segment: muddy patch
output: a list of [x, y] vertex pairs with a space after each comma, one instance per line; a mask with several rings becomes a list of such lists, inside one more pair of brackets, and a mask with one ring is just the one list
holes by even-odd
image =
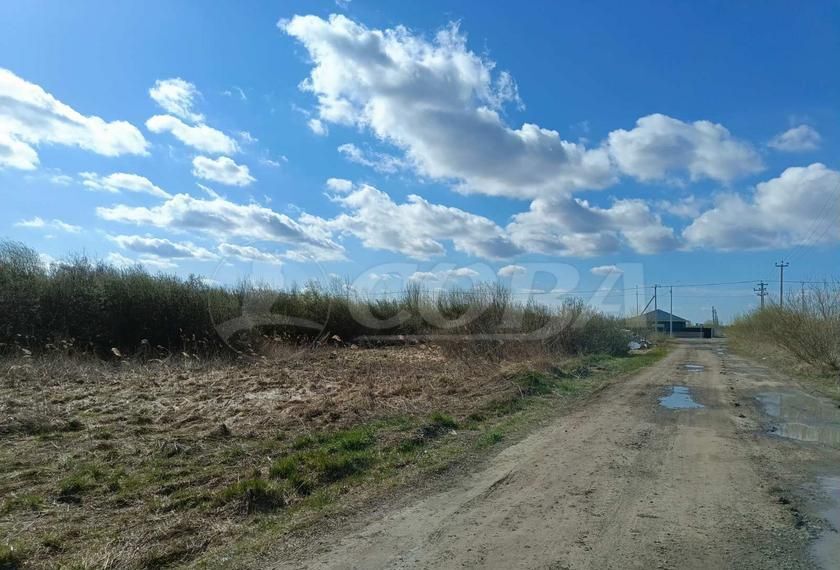
[[835, 447], [840, 447], [840, 409], [832, 402], [800, 392], [767, 392], [758, 395], [757, 399], [766, 413], [773, 419], [773, 425], [768, 430], [772, 433], [783, 437], [801, 441], [819, 443]]
[[690, 409], [697, 409], [705, 407], [694, 400], [688, 387], [684, 386], [672, 386], [670, 395], [658, 398], [661, 406], [671, 410]]

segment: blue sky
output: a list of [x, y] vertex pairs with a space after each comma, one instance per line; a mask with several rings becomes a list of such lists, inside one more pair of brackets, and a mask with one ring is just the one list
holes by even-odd
[[[834, 71], [840, 51], [840, 8], [835, 2], [693, 3], [407, 3], [329, 0], [322, 2], [211, 3], [203, 2], [34, 2], [0, 4], [0, 236], [23, 241], [52, 259], [77, 251], [122, 264], [141, 262], [150, 270], [200, 274], [226, 284], [248, 275], [279, 285], [338, 275], [375, 294], [399, 289], [411, 278], [435, 287], [503, 279], [520, 295], [552, 302], [571, 289], [613, 311], [635, 311], [635, 285], [675, 284], [674, 312], [694, 320], [707, 319], [714, 304], [724, 320], [755, 305], [751, 282], [765, 279], [777, 290], [775, 260], [790, 258], [786, 279], [814, 281], [837, 276], [840, 202], [840, 76]], [[588, 292], [615, 286], [604, 300]]]

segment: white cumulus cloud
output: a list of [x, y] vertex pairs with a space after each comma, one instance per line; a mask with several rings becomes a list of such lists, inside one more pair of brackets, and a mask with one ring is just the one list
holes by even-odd
[[222, 154], [232, 154], [239, 151], [239, 147], [236, 141], [221, 131], [204, 124], [189, 125], [173, 115], [155, 115], [146, 121], [146, 127], [152, 132], [157, 134], [168, 132], [184, 144], [203, 152]]
[[368, 185], [362, 185], [352, 191], [334, 196], [333, 200], [348, 211], [330, 220], [304, 215], [300, 219], [318, 225], [329, 231], [353, 235], [360, 239], [366, 247], [398, 252], [421, 260], [446, 253], [443, 241], [450, 241], [456, 250], [475, 256], [487, 258], [507, 258], [519, 252], [496, 223], [489, 219], [460, 209], [431, 203], [416, 195], [409, 196], [407, 203], [397, 204], [386, 193]]
[[507, 265], [502, 267], [497, 271], [497, 275], [504, 278], [511, 277], [515, 275], [528, 273], [525, 267], [518, 265]]
[[218, 246], [219, 253], [227, 257], [233, 257], [243, 261], [255, 261], [278, 265], [283, 264], [283, 255], [264, 251], [252, 246], [245, 246], [227, 243], [223, 243]]
[[779, 151], [790, 152], [804, 152], [818, 149], [821, 143], [821, 135], [812, 127], [804, 124], [792, 128], [775, 136], [767, 145]]
[[703, 120], [689, 123], [661, 114], [653, 114], [638, 119], [636, 127], [628, 131], [621, 129], [613, 131], [608, 136], [609, 151], [621, 172], [643, 181], [677, 179], [686, 172], [692, 181], [706, 178], [724, 182], [760, 171], [763, 167], [760, 157], [750, 144], [736, 139], [722, 125]]
[[320, 119], [312, 118], [307, 121], [307, 125], [312, 132], [317, 135], [322, 136], [326, 136], [328, 133], [328, 127]]
[[348, 192], [353, 189], [353, 184], [350, 180], [338, 178], [329, 178], [326, 182], [327, 187], [331, 190], [338, 192], [344, 193]]
[[37, 216], [30, 219], [24, 219], [14, 224], [17, 227], [33, 229], [54, 229], [70, 233], [80, 233], [83, 227], [71, 224], [70, 224], [58, 219], [53, 219], [49, 221], [43, 219], [43, 218]]
[[371, 151], [364, 151], [350, 142], [339, 146], [338, 151], [349, 161], [369, 167], [378, 172], [387, 173], [393, 173], [408, 168], [406, 161], [398, 157], [386, 153]]
[[157, 80], [153, 87], [149, 89], [149, 95], [164, 110], [183, 119], [195, 123], [204, 121], [204, 115], [193, 111], [194, 101], [201, 96], [195, 85], [180, 78], [172, 78], [163, 80]]
[[193, 159], [193, 174], [199, 178], [233, 186], [247, 186], [256, 180], [250, 174], [249, 168], [245, 165], [240, 165], [228, 157], [223, 156], [216, 159], [212, 159], [204, 156], [198, 156]]
[[840, 228], [836, 213], [840, 197], [840, 172], [828, 168], [819, 162], [805, 167], [788, 167], [779, 177], [757, 184], [751, 197], [746, 199], [738, 194], [728, 193], [718, 197], [713, 208], [706, 211], [684, 230], [683, 234], [688, 245], [724, 250], [786, 248], [836, 242], [840, 237]]
[[108, 237], [124, 249], [144, 255], [165, 259], [191, 259], [208, 261], [218, 259], [217, 255], [205, 248], [196, 245], [190, 242], [174, 242], [168, 239], [134, 235], [119, 235]]
[[343, 258], [344, 249], [332, 240], [330, 234], [319, 226], [300, 223], [285, 215], [256, 204], [240, 205], [219, 197], [208, 199], [198, 199], [186, 194], [178, 194], [160, 205], [152, 208], [122, 205], [96, 208], [97, 215], [104, 220], [166, 229], [172, 231], [191, 233], [198, 232], [210, 238], [228, 241], [232, 238], [237, 238], [289, 244], [293, 246], [292, 250], [283, 253], [287, 256], [294, 256], [299, 259], [311, 259], [326, 260]]
[[105, 258], [107, 262], [118, 267], [129, 268], [138, 265], [145, 266], [146, 269], [154, 269], [158, 270], [173, 269], [178, 267], [178, 264], [169, 259], [161, 258], [151, 255], [144, 255], [137, 258], [131, 258], [119, 252], [111, 252]]
[[359, 126], [403, 150], [408, 160], [421, 175], [442, 180], [457, 180], [462, 191], [519, 197], [530, 197], [577, 188], [602, 188], [614, 180], [608, 154], [603, 149], [587, 150], [583, 145], [563, 140], [558, 132], [528, 122], [515, 129], [507, 125], [499, 112], [505, 104], [521, 105], [515, 83], [508, 73], [493, 73], [495, 63], [467, 49], [465, 36], [453, 25], [439, 32], [431, 42], [401, 26], [382, 30], [368, 28], [341, 15], [331, 15], [328, 21], [316, 16], [296, 16], [280, 23], [281, 29], [304, 44], [315, 66], [301, 86], [318, 98], [318, 121]]
[[622, 274], [624, 271], [615, 265], [604, 265], [600, 266], [591, 267], [590, 271], [593, 275], [604, 276], [615, 274]]
[[40, 162], [35, 146], [52, 144], [78, 147], [102, 155], [112, 157], [128, 154], [143, 155], [147, 154], [148, 143], [138, 129], [126, 121], [106, 121], [97, 116], [86, 116], [60, 101], [41, 87], [19, 77], [9, 70], [0, 68], [0, 168], [5, 167], [28, 170], [35, 169]]
[[86, 187], [95, 190], [117, 193], [123, 190], [130, 192], [144, 193], [161, 198], [171, 198], [170, 194], [154, 184], [148, 179], [142, 176], [136, 174], [119, 172], [104, 176], [90, 172], [83, 172], [79, 174], [83, 180], [82, 184]]
[[480, 273], [470, 268], [464, 267], [428, 272], [423, 272], [419, 271], [415, 272], [409, 276], [409, 281], [432, 282], [443, 282], [451, 280], [464, 279], [474, 280], [480, 277]]
[[552, 255], [586, 257], [615, 253], [625, 244], [638, 253], [651, 254], [673, 249], [678, 246], [673, 230], [663, 224], [659, 216], [643, 201], [631, 199], [615, 200], [609, 208], [594, 207], [584, 200], [562, 197], [549, 200], [539, 199], [532, 202], [529, 211], [515, 215], [506, 229], [514, 244], [526, 251]]

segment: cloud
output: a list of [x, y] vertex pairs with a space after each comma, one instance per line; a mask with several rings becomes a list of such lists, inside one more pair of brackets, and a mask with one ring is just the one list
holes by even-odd
[[642, 181], [672, 180], [687, 172], [692, 181], [706, 178], [727, 183], [735, 178], [760, 171], [763, 167], [760, 157], [750, 144], [734, 139], [727, 129], [721, 125], [706, 121], [685, 122], [660, 114], [653, 114], [638, 119], [635, 128], [629, 131], [621, 129], [613, 131], [608, 135], [608, 146], [610, 154], [621, 172]]
[[260, 162], [263, 166], [267, 166], [271, 168], [280, 168], [282, 165], [281, 161], [284, 162], [289, 162], [289, 160], [285, 155], [281, 155], [279, 160], [273, 160], [269, 158], [261, 158]]
[[317, 98], [317, 121], [355, 126], [404, 151], [404, 157], [377, 156], [346, 144], [339, 149], [349, 159], [387, 172], [410, 166], [422, 177], [452, 183], [461, 192], [521, 198], [548, 198], [583, 189], [602, 189], [617, 182], [620, 173], [645, 181], [676, 180], [685, 174], [693, 180], [707, 178], [724, 182], [762, 170], [761, 159], [752, 146], [731, 136], [724, 126], [707, 121], [685, 122], [658, 113], [640, 118], [634, 129], [612, 131], [603, 145], [593, 148], [563, 139], [558, 131], [528, 122], [512, 127], [503, 117], [507, 105], [523, 108], [516, 83], [508, 72], [496, 72], [494, 62], [468, 49], [466, 38], [455, 23], [440, 31], [430, 41], [401, 26], [389, 29], [372, 29], [336, 13], [327, 20], [311, 15], [294, 17], [277, 25], [306, 48], [313, 63], [309, 76], [300, 85]]
[[73, 179], [71, 176], [64, 174], [55, 174], [50, 176], [49, 176], [48, 180], [52, 183], [58, 185], [65, 186], [69, 185], [73, 183]]
[[121, 248], [148, 256], [164, 259], [191, 259], [207, 261], [218, 259], [217, 255], [206, 249], [188, 242], [174, 242], [167, 239], [133, 235], [116, 235], [108, 238], [118, 244]]
[[234, 257], [243, 261], [257, 261], [277, 265], [283, 264], [283, 256], [280, 254], [266, 252], [252, 246], [244, 246], [227, 243], [223, 243], [218, 246], [219, 253], [227, 257]]
[[135, 174], [118, 172], [103, 177], [96, 173], [88, 172], [83, 172], [79, 174], [83, 180], [82, 184], [86, 187], [94, 190], [118, 193], [122, 190], [139, 193], [144, 193], [161, 198], [171, 198], [170, 194], [154, 184], [148, 179], [142, 176]]
[[69, 224], [58, 219], [53, 219], [49, 222], [37, 216], [27, 220], [25, 219], [13, 224], [17, 227], [32, 229], [54, 229], [70, 233], [78, 233], [82, 230], [81, 226]]
[[138, 129], [126, 121], [116, 121], [108, 122], [97, 116], [85, 116], [57, 99], [42, 88], [19, 77], [7, 69], [0, 68], [0, 168], [5, 167], [28, 170], [35, 169], [40, 162], [35, 147], [46, 144], [73, 146], [102, 155], [111, 157], [129, 154], [146, 155], [148, 144]]
[[250, 175], [249, 168], [245, 165], [239, 165], [229, 157], [222, 156], [216, 159], [212, 159], [204, 156], [198, 156], [193, 159], [193, 175], [199, 178], [234, 186], [247, 186], [254, 182], [255, 178]]
[[323, 122], [358, 126], [405, 151], [408, 162], [423, 176], [443, 181], [457, 180], [460, 191], [518, 197], [533, 197], [580, 188], [602, 188], [615, 180], [608, 155], [604, 149], [587, 150], [583, 145], [563, 140], [557, 132], [528, 122], [515, 129], [507, 125], [499, 112], [507, 104], [521, 105], [515, 82], [508, 73], [494, 73], [495, 63], [467, 49], [465, 37], [454, 24], [438, 33], [431, 42], [400, 26], [392, 29], [369, 29], [341, 15], [331, 15], [328, 21], [315, 16], [296, 16], [278, 25], [305, 46], [315, 66], [301, 88], [314, 94], [318, 101], [318, 118]]
[[176, 117], [169, 115], [155, 115], [146, 121], [146, 126], [149, 131], [157, 134], [168, 132], [184, 144], [203, 152], [218, 154], [232, 154], [239, 151], [239, 147], [235, 140], [218, 130], [204, 124], [188, 125]]
[[258, 142], [258, 139], [251, 134], [250, 132], [246, 131], [238, 131], [237, 134], [242, 141], [247, 144], [253, 144]]
[[658, 209], [681, 218], [688, 218], [692, 219], [698, 217], [702, 211], [704, 207], [708, 204], [708, 200], [691, 195], [679, 199], [670, 201], [666, 200], [661, 200], [656, 203]]
[[195, 85], [180, 78], [174, 78], [163, 80], [157, 80], [153, 87], [149, 89], [149, 95], [156, 103], [166, 111], [180, 118], [194, 123], [203, 122], [205, 117], [201, 114], [193, 112], [193, 105], [196, 98], [200, 97], [200, 92], [196, 89]]
[[624, 271], [615, 265], [605, 265], [601, 266], [596, 266], [591, 268], [590, 271], [593, 275], [604, 276], [615, 274], [622, 274]]
[[160, 270], [177, 268], [179, 266], [170, 260], [153, 256], [142, 256], [136, 260], [117, 252], [112, 252], [105, 257], [107, 262], [119, 267], [129, 268], [139, 264], [145, 266], [150, 269], [156, 269]]
[[446, 254], [445, 242], [450, 242], [455, 250], [484, 259], [505, 259], [524, 253], [538, 253], [569, 256], [591, 256], [615, 253], [625, 245], [637, 252], [647, 254], [671, 250], [679, 246], [673, 229], [663, 225], [660, 216], [641, 200], [615, 200], [609, 208], [592, 207], [587, 201], [564, 197], [547, 200], [534, 200], [529, 210], [515, 215], [504, 229], [491, 219], [456, 208], [431, 203], [417, 195], [409, 195], [405, 203], [397, 203], [386, 193], [370, 185], [354, 186], [345, 179], [333, 179], [328, 185], [337, 193], [330, 198], [345, 209], [343, 213], [329, 220], [304, 213], [300, 219], [305, 223], [322, 228], [324, 232], [356, 236], [368, 248], [398, 252], [416, 259], [427, 259]]
[[103, 220], [162, 228], [169, 230], [191, 233], [198, 232], [215, 239], [227, 241], [238, 238], [289, 244], [296, 248], [283, 254], [298, 259], [315, 259], [319, 260], [342, 259], [344, 251], [342, 247], [333, 241], [329, 233], [319, 226], [300, 223], [270, 209], [256, 204], [240, 205], [218, 197], [210, 199], [198, 199], [186, 194], [178, 194], [156, 207], [132, 207], [124, 205], [96, 208], [97, 215]]
[[410, 281], [420, 281], [443, 282], [450, 280], [463, 279], [468, 279], [472, 280], [480, 277], [480, 273], [470, 268], [457, 268], [433, 272], [414, 272], [409, 278]]
[[350, 180], [338, 178], [329, 178], [326, 182], [327, 187], [335, 192], [346, 193], [353, 189], [353, 185]]
[[233, 97], [235, 95], [242, 101], [247, 101], [248, 99], [246, 94], [243, 89], [235, 85], [232, 89], [226, 90], [222, 92], [222, 95], [229, 97]]
[[328, 128], [321, 120], [314, 118], [307, 120], [307, 125], [312, 132], [317, 135], [322, 136], [326, 136], [328, 133]]
[[503, 230], [491, 220], [459, 209], [430, 203], [417, 195], [409, 195], [407, 203], [397, 204], [386, 193], [368, 185], [363, 185], [342, 195], [333, 196], [333, 200], [349, 211], [330, 220], [326, 220], [305, 214], [301, 219], [330, 231], [352, 235], [360, 239], [366, 247], [398, 252], [420, 260], [445, 254], [446, 250], [442, 241], [451, 241], [456, 250], [475, 256], [494, 259], [510, 257], [520, 252], [504, 234]]
[[515, 275], [528, 273], [525, 267], [518, 265], [507, 265], [502, 267], [497, 271], [497, 275], [504, 278], [511, 277]]
[[695, 247], [707, 247], [722, 250], [785, 248], [835, 242], [840, 239], [840, 228], [836, 220], [836, 209], [840, 195], [840, 172], [828, 168], [819, 162], [805, 167], [788, 167], [779, 177], [757, 184], [751, 197], [746, 199], [732, 192], [718, 196], [714, 207], [706, 211], [684, 230], [683, 234], [688, 244]]
[[339, 146], [337, 150], [348, 160], [355, 163], [372, 168], [377, 172], [388, 173], [393, 173], [408, 168], [406, 161], [398, 157], [385, 153], [370, 151], [366, 152], [351, 143], [347, 143]]
[[788, 130], [775, 136], [767, 145], [779, 151], [790, 152], [804, 152], [818, 149], [821, 143], [821, 136], [814, 128], [803, 124]]
[[525, 251], [552, 255], [585, 257], [615, 253], [625, 244], [638, 253], [651, 254], [673, 249], [678, 245], [673, 230], [663, 225], [660, 218], [643, 201], [630, 199], [615, 200], [609, 208], [592, 207], [587, 201], [565, 197], [559, 197], [551, 200], [539, 199], [532, 202], [529, 211], [515, 215], [506, 230], [514, 244]]

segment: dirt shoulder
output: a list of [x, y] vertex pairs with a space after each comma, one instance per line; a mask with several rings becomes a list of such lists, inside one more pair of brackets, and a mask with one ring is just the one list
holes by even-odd
[[[794, 381], [728, 353], [723, 342], [682, 342], [666, 359], [605, 391], [595, 399], [501, 452], [486, 466], [421, 499], [399, 506], [386, 505], [354, 522], [347, 520], [344, 531], [309, 542], [298, 550], [280, 549], [270, 566], [278, 568], [517, 567], [552, 568], [814, 568], [810, 545], [820, 531], [820, 522], [808, 517], [795, 490], [815, 475], [817, 466], [840, 466], [835, 449], [799, 444], [761, 433], [766, 420], [754, 403], [755, 394], [769, 386], [795, 385]], [[670, 410], [659, 405], [659, 398], [670, 394], [674, 385], [685, 387], [702, 408]]]
[[392, 489], [405, 488], [470, 459], [490, 455], [555, 410], [580, 402], [625, 372], [655, 361], [657, 354], [627, 358], [584, 358], [550, 359], [523, 354], [500, 360], [466, 358], [428, 345], [368, 349], [325, 349], [300, 353], [289, 359], [276, 357], [240, 363], [218, 362], [101, 363], [66, 358], [3, 360], [0, 375], [0, 496], [1, 560], [29, 568], [52, 568], [57, 566], [134, 568], [196, 565], [250, 565], [255, 556], [295, 530], [324, 519], [337, 520], [352, 507], [371, 503]]

